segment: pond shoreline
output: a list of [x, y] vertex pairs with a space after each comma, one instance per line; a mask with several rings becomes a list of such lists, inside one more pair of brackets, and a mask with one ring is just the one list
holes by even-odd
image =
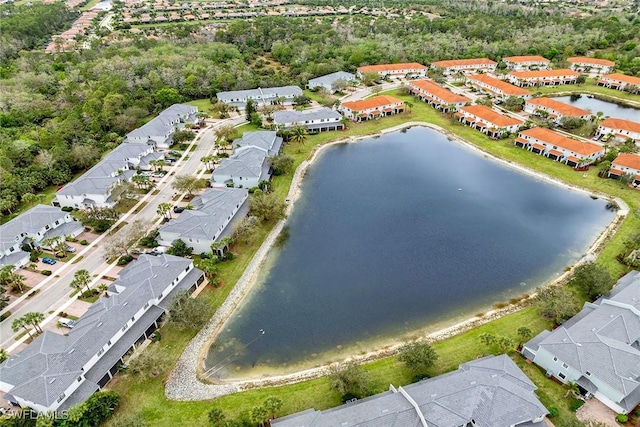
[[[397, 352], [401, 342], [391, 343], [380, 349], [348, 358], [344, 361], [331, 363], [289, 374], [260, 378], [231, 379], [214, 384], [207, 384], [204, 363], [204, 356], [236, 308], [255, 283], [259, 270], [285, 224], [286, 219], [276, 224], [260, 247], [225, 301], [205, 327], [190, 341], [169, 376], [165, 388], [166, 397], [173, 400], [199, 400], [210, 399], [245, 390], [268, 386], [289, 384], [326, 375], [332, 367], [339, 366], [348, 361], [367, 362], [391, 356]], [[450, 140], [457, 142], [482, 154], [486, 157], [548, 182], [595, 197], [613, 201], [619, 206], [616, 216], [591, 245], [584, 256], [573, 265], [593, 260], [618, 228], [629, 211], [623, 200], [565, 183], [521, 165], [502, 159], [463, 139], [443, 128], [426, 122], [408, 122], [401, 125], [386, 129], [374, 134], [348, 138], [324, 144], [314, 148], [309, 158], [301, 163], [295, 171], [287, 197], [287, 214], [291, 214], [295, 201], [299, 198], [301, 184], [307, 169], [327, 147], [339, 144], [350, 143], [417, 126], [429, 128], [442, 134]], [[480, 317], [476, 316], [422, 337], [430, 342], [444, 339], [519, 310], [525, 305], [527, 301], [498, 310], [492, 310]], [[565, 282], [570, 271], [568, 270], [547, 285], [558, 285]]]

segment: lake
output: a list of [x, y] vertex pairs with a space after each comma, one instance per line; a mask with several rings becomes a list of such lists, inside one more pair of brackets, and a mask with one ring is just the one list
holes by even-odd
[[615, 215], [605, 207], [606, 202], [527, 175], [485, 156], [430, 129], [414, 128], [359, 142], [328, 147], [310, 168], [303, 182], [301, 194], [288, 221], [288, 239], [270, 254], [253, 289], [232, 315], [208, 353], [205, 363], [215, 378], [250, 377], [294, 371], [343, 356], [370, 350], [420, 332], [433, 331], [489, 308], [493, 304], [527, 292], [560, 274], [565, 266], [575, 263]]
[[601, 100], [594, 98], [589, 98], [585, 95], [583, 95], [578, 99], [572, 102], [569, 96], [554, 97], [556, 100], [581, 108], [589, 110], [594, 114], [600, 111], [606, 116], [614, 118], [618, 118], [635, 121], [640, 121], [640, 110], [635, 108], [618, 105], [614, 103]]

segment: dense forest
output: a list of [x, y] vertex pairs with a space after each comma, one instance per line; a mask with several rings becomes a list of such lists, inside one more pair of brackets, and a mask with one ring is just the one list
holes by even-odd
[[80, 13], [75, 10], [70, 10], [61, 2], [50, 4], [36, 3], [30, 6], [9, 4], [0, 5], [0, 16], [2, 16], [2, 30], [0, 34], [0, 62], [16, 56], [18, 51], [41, 47], [50, 40], [51, 35], [56, 34], [69, 27], [72, 20], [78, 17]]
[[[566, 57], [593, 53], [616, 60], [620, 71], [640, 76], [640, 18], [630, 13], [577, 19], [547, 12], [510, 7], [471, 7], [472, 2], [458, 2], [459, 8], [443, 2], [436, 9], [441, 18], [431, 19], [425, 16], [397, 19], [357, 15], [319, 18], [293, 18], [275, 17], [232, 21], [225, 27], [212, 30], [206, 27], [179, 25], [164, 28], [161, 40], [122, 30], [120, 40], [88, 50], [51, 55], [43, 52], [22, 50], [13, 57], [5, 57], [0, 75], [0, 213], [10, 213], [19, 206], [22, 194], [35, 194], [52, 185], [64, 184], [97, 161], [102, 153], [120, 143], [123, 135], [171, 103], [213, 96], [217, 91], [289, 84], [304, 84], [309, 78], [339, 70], [353, 71], [359, 65], [403, 61], [430, 62], [434, 60], [480, 56], [496, 59], [512, 54], [542, 54], [560, 66]], [[35, 19], [34, 27], [43, 28], [30, 43], [37, 46], [43, 36], [59, 26], [60, 15], [45, 12], [20, 20], [21, 14], [29, 14], [29, 9], [15, 8], [12, 17], [13, 21]], [[25, 27], [19, 25], [11, 37], [1, 39], [0, 51], [13, 42]], [[38, 6], [56, 11], [60, 4]]]

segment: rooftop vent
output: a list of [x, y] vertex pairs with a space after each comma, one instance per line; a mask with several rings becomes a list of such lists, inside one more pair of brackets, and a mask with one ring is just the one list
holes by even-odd
[[592, 328], [591, 331], [594, 332], [596, 331], [596, 328]]
[[127, 301], [123, 303], [123, 306], [126, 306], [128, 303], [128, 301]]
[[476, 381], [472, 381], [471, 380], [470, 385], [475, 385], [476, 383]]
[[430, 397], [435, 398], [437, 395], [437, 393], [433, 393], [435, 394], [431, 394]]
[[49, 382], [49, 384], [53, 384], [56, 380], [56, 378], [52, 378]]
[[68, 354], [72, 354], [75, 350], [75, 348], [72, 348], [68, 353]]

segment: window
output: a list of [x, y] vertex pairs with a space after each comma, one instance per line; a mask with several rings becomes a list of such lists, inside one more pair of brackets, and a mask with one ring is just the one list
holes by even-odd
[[591, 375], [590, 371], [586, 371], [585, 374], [587, 376], [591, 376]]
[[107, 345], [111, 346], [110, 345], [112, 344], [110, 339], [107, 343]]
[[149, 303], [148, 302], [144, 305], [144, 309], [147, 309], [149, 307]]
[[559, 378], [564, 379], [562, 380], [566, 379], [566, 375], [564, 373], [560, 373], [558, 374]]
[[554, 356], [553, 359], [554, 362], [557, 362], [558, 360], [558, 358]]
[[59, 403], [62, 402], [66, 396], [64, 393], [57, 399], [58, 404]]
[[567, 365], [569, 364], [563, 363], [563, 368], [568, 369], [569, 366]]
[[97, 354], [98, 358], [99, 357], [104, 353], [104, 349], [101, 348]]
[[125, 324], [122, 328], [121, 330], [124, 331], [128, 328], [128, 324]]
[[134, 315], [131, 319], [132, 322], [135, 322], [135, 317]]

